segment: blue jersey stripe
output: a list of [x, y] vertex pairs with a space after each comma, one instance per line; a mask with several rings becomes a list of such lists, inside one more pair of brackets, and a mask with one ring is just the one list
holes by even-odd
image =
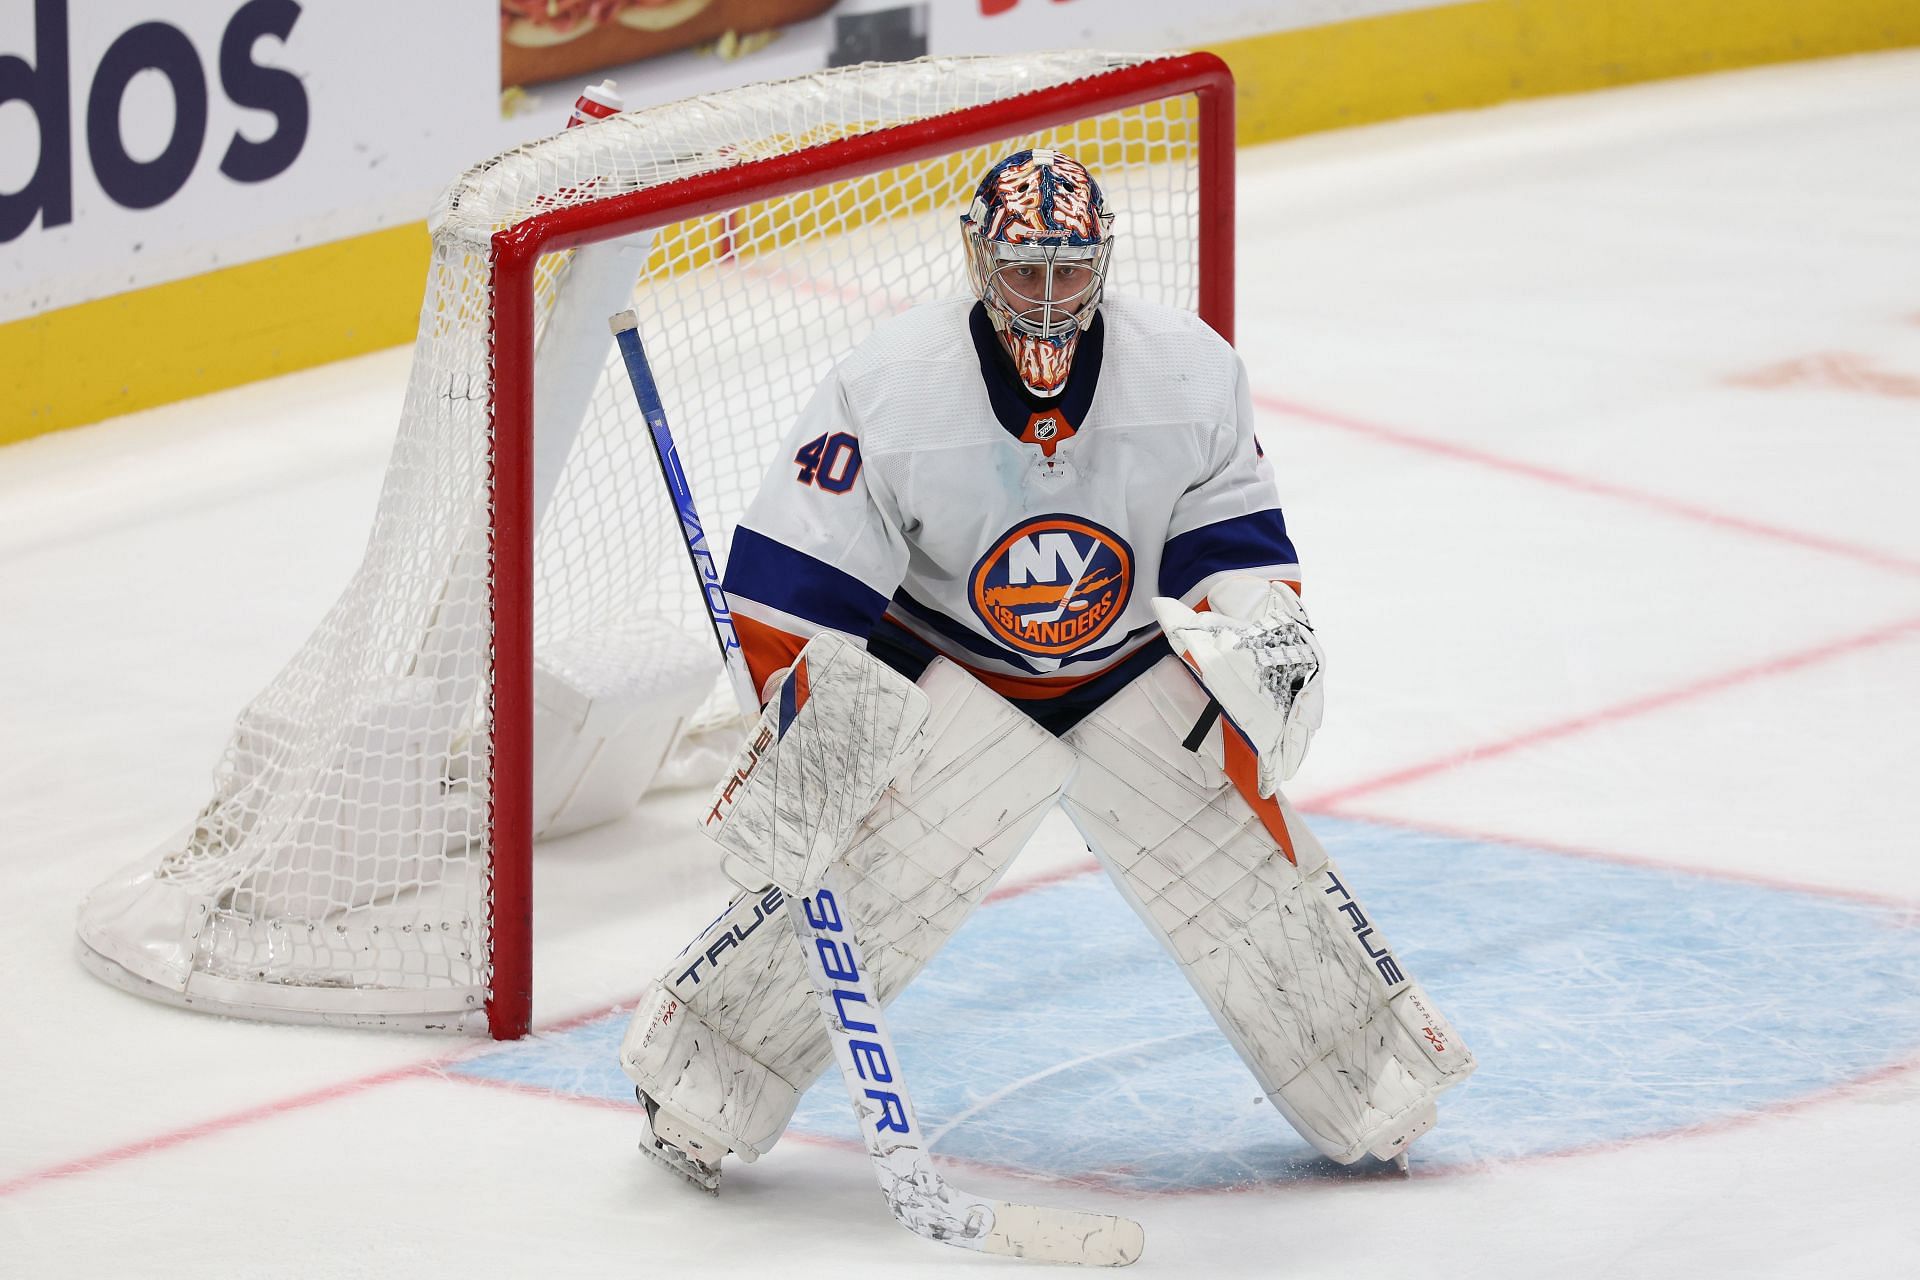
[[727, 595], [753, 601], [823, 627], [865, 639], [885, 611], [888, 598], [857, 578], [742, 524], [734, 533], [723, 583]]
[[1207, 577], [1222, 571], [1297, 564], [1297, 554], [1286, 532], [1284, 518], [1279, 508], [1271, 508], [1205, 525], [1170, 538], [1165, 545], [1160, 572], [1160, 594], [1178, 599]]

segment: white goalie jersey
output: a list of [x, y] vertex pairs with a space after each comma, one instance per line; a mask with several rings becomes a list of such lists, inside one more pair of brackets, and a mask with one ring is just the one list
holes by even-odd
[[937, 655], [951, 659], [1058, 734], [1169, 652], [1149, 600], [1159, 594], [1196, 604], [1223, 573], [1243, 572], [1297, 583], [1299, 574], [1269, 464], [1255, 438], [1245, 369], [1230, 346], [1192, 314], [1110, 296], [1085, 334], [1066, 385], [1057, 397], [1035, 397], [1013, 375], [978, 304], [963, 299], [919, 307], [882, 326], [829, 376], [799, 419], [732, 542], [724, 586], [758, 687], [819, 630], [832, 629], [865, 639], [871, 652], [912, 677]]

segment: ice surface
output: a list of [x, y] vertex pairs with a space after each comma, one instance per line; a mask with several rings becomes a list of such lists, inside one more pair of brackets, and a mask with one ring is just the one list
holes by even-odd
[[[1473, 1042], [1483, 1065], [1416, 1151], [1414, 1178], [1342, 1177], [1277, 1122], [1175, 974], [1054, 821], [989, 904], [901, 1004], [896, 1027], [942, 1156], [972, 1190], [1138, 1216], [1148, 1229], [1143, 1275], [1905, 1277], [1920, 1246], [1912, 1152], [1920, 1135], [1920, 786], [1920, 503], [1920, 54], [1900, 53], [1684, 81], [1332, 134], [1242, 153], [1239, 329], [1330, 664], [1328, 724], [1292, 790], [1396, 946]], [[8, 1016], [0, 1067], [0, 1275], [908, 1275], [1003, 1264], [917, 1242], [887, 1221], [832, 1090], [809, 1095], [790, 1140], [708, 1202], [645, 1164], [610, 1051], [624, 1001], [716, 910], [722, 884], [690, 831], [689, 796], [653, 798], [629, 821], [543, 848], [536, 872], [536, 1040], [514, 1047], [226, 1022], [139, 1002], [88, 978], [71, 956], [73, 907], [88, 888], [192, 816], [233, 713], [300, 641], [359, 557], [405, 370], [394, 352], [0, 450], [0, 984]]]

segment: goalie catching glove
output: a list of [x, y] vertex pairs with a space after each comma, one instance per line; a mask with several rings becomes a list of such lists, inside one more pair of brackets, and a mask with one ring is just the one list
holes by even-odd
[[790, 668], [770, 680], [767, 704], [714, 795], [702, 826], [726, 852], [722, 870], [739, 886], [752, 891], [771, 884], [800, 897], [816, 888], [828, 865], [847, 849], [860, 822], [876, 807], [889, 784], [928, 749], [923, 730], [929, 711], [928, 697], [909, 680], [870, 657], [859, 645], [839, 633], [820, 632], [807, 643]]
[[1323, 715], [1323, 655], [1298, 594], [1285, 583], [1238, 575], [1226, 578], [1209, 593], [1210, 612], [1197, 612], [1171, 598], [1156, 597], [1152, 604], [1171, 645], [1254, 748], [1258, 758], [1257, 786], [1260, 797], [1269, 797], [1297, 771]]

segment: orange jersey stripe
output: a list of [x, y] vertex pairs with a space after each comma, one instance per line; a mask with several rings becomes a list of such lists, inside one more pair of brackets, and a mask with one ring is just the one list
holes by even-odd
[[1290, 863], [1297, 865], [1296, 855], [1283, 813], [1276, 798], [1259, 796], [1257, 784], [1257, 757], [1254, 750], [1241, 733], [1222, 717], [1219, 726], [1224, 742], [1224, 764], [1225, 772], [1237, 791], [1277, 842]]
[[[1285, 818], [1276, 798], [1260, 796], [1258, 790], [1257, 753], [1240, 731], [1222, 714], [1216, 723], [1223, 740], [1223, 769], [1236, 791], [1278, 843], [1289, 862], [1297, 865], [1297, 859]], [[1182, 651], [1179, 656], [1205, 690], [1205, 686], [1190, 652]], [[1204, 600], [1196, 610], [1207, 607]]]
[[806, 639], [735, 612], [732, 616], [735, 631], [740, 641], [757, 696], [772, 675], [783, 668], [791, 666], [806, 643]]

